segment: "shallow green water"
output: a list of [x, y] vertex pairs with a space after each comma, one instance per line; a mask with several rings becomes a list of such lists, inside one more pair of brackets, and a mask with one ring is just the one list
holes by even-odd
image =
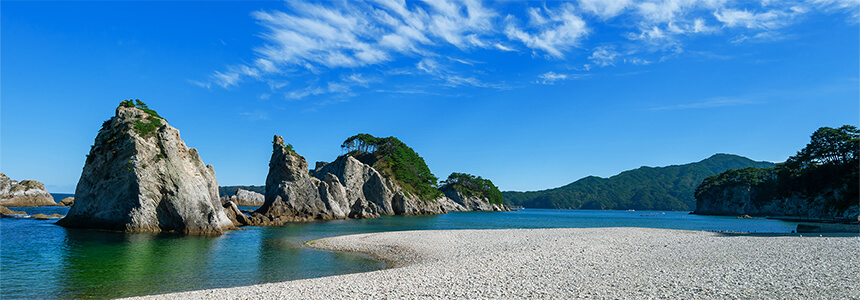
[[[229, 287], [368, 271], [384, 268], [383, 264], [362, 255], [309, 249], [301, 246], [302, 241], [345, 234], [406, 230], [530, 228], [588, 227], [641, 227], [698, 230], [787, 233], [796, 228], [796, 223], [762, 219], [744, 219], [690, 215], [685, 212], [604, 211], [528, 209], [514, 212], [468, 212], [429, 216], [387, 216], [376, 219], [331, 221], [293, 224], [281, 227], [247, 227], [242, 231], [232, 231], [218, 237], [198, 237], [167, 234], [129, 234], [91, 230], [68, 229], [54, 225], [55, 220], [41, 220], [9, 218], [0, 219], [0, 299], [60, 298], [109, 298], [221, 287]], [[13, 208], [33, 214], [39, 212], [64, 214], [69, 208], [57, 207]]]

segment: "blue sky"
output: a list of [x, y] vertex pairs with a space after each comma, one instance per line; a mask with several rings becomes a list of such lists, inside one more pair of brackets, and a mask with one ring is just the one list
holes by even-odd
[[455, 170], [491, 178], [502, 190], [537, 190], [560, 186], [589, 175], [606, 177], [641, 166], [663, 166], [698, 161], [717, 153], [731, 153], [778, 163], [805, 146], [811, 133], [820, 126], [858, 125], [860, 112], [860, 0], [765, 1], [691, 0], [475, 1], [377, 1], [149, 2], [1, 2], [0, 11], [0, 171], [15, 179], [43, 180], [51, 192], [73, 192], [90, 147], [100, 127], [122, 99], [140, 98], [179, 129], [187, 145], [198, 149], [204, 162], [214, 165], [220, 185], [264, 184], [273, 134], [281, 135], [311, 162], [330, 161], [340, 155], [340, 142], [357, 133], [399, 137], [424, 157], [433, 172], [442, 179]]

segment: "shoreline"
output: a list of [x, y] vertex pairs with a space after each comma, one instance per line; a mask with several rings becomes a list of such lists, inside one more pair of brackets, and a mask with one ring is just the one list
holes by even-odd
[[386, 269], [369, 272], [229, 288], [223, 288], [138, 297], [133, 299], [247, 299], [446, 298], [569, 298], [578, 297], [611, 298], [860, 298], [860, 292], [854, 287], [860, 280], [860, 268], [853, 262], [860, 254], [860, 237], [824, 237], [727, 235], [707, 232], [642, 228], [563, 228], [559, 229], [522, 229], [415, 231], [388, 232], [341, 236], [308, 241], [304, 245], [317, 249], [363, 253], [386, 263]]

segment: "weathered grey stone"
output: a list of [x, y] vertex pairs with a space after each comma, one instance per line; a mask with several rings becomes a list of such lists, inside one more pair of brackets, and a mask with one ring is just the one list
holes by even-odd
[[[252, 216], [252, 220], [255, 224], [276, 225], [286, 222], [298, 220], [327, 219], [344, 218], [345, 214], [332, 210], [331, 205], [335, 204], [340, 211], [340, 203], [347, 201], [340, 199], [333, 199], [338, 195], [337, 186], [329, 187], [329, 184], [318, 179], [309, 176], [307, 160], [287, 147], [282, 137], [275, 134], [273, 144], [273, 152], [269, 165], [269, 172], [267, 176], [265, 202]], [[324, 191], [325, 201], [321, 195], [321, 191]]]
[[754, 201], [758, 192], [755, 187], [745, 184], [741, 184], [729, 187], [715, 187], [702, 193], [697, 199], [695, 214], [710, 215], [728, 215], [739, 216], [743, 215], [758, 216], [789, 217], [801, 217], [810, 219], [841, 220], [856, 221], [860, 210], [858, 205], [853, 205], [843, 208], [837, 208], [827, 204], [834, 199], [843, 199], [846, 194], [846, 188], [832, 189], [818, 195], [810, 196], [792, 195], [788, 197], [778, 197], [764, 201]]
[[33, 180], [24, 180], [20, 181], [12, 180], [3, 173], [0, 173], [0, 205], [5, 206], [56, 206], [57, 204], [50, 193], [45, 188], [43, 183]]
[[150, 123], [150, 114], [138, 108], [121, 106], [116, 109], [116, 115], [104, 123], [88, 156], [75, 192], [75, 203], [66, 217], [57, 222], [60, 226], [128, 231], [172, 231], [193, 234], [220, 234], [226, 229], [235, 228], [225, 214], [218, 197], [218, 186], [213, 168], [204, 164], [195, 149], [187, 147], [180, 137], [179, 131], [161, 119], [162, 126], [142, 137], [134, 125]]
[[224, 211], [227, 216], [232, 222], [234, 226], [238, 226], [251, 225], [252, 221], [243, 213], [238, 209], [237, 205], [233, 202], [228, 202], [223, 205]]
[[493, 204], [489, 202], [489, 199], [482, 197], [475, 196], [469, 197], [458, 191], [451, 184], [447, 184], [440, 187], [440, 190], [444, 195], [455, 203], [459, 205], [458, 209], [448, 209], [451, 211], [509, 211], [510, 209], [503, 205]]
[[[448, 202], [444, 198], [428, 201], [421, 200], [416, 196], [404, 191], [400, 186], [370, 166], [351, 156], [346, 155], [337, 158], [334, 162], [322, 166], [313, 172], [315, 177], [322, 178], [330, 174], [336, 176], [345, 187], [351, 211], [348, 215], [352, 218], [362, 218], [373, 217], [377, 215], [411, 215], [444, 213], [448, 211], [442, 206]], [[368, 204], [360, 203], [367, 200]]]
[[220, 200], [223, 205], [229, 202], [234, 202], [238, 206], [254, 206], [258, 207], [263, 205], [265, 201], [265, 195], [255, 192], [242, 189], [238, 189], [236, 195], [226, 195], [221, 197]]

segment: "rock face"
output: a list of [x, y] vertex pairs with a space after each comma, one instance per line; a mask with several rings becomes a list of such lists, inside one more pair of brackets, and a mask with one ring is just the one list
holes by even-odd
[[219, 234], [234, 227], [224, 212], [218, 197], [218, 186], [213, 168], [204, 164], [195, 149], [187, 147], [181, 139], [178, 131], [138, 101], [137, 107], [130, 107], [125, 102], [116, 109], [116, 115], [104, 123], [88, 156], [75, 192], [75, 203], [66, 217], [57, 222], [60, 226], [128, 231], [171, 231], [192, 234]]
[[490, 203], [488, 199], [486, 198], [474, 196], [470, 197], [465, 196], [450, 185], [445, 185], [439, 188], [446, 197], [452, 200], [457, 206], [447, 209], [450, 211], [507, 211], [511, 210], [506, 207], [507, 206]]
[[698, 196], [696, 206], [695, 214], [708, 215], [729, 215], [738, 216], [742, 215], [759, 216], [800, 217], [812, 219], [830, 219], [856, 221], [860, 213], [856, 204], [843, 209], [839, 209], [828, 205], [828, 199], [841, 198], [845, 193], [844, 189], [829, 190], [812, 198], [802, 197], [796, 194], [790, 197], [761, 200], [756, 197], [758, 192], [755, 187], [744, 184], [740, 184], [725, 188], [714, 188]]
[[228, 196], [226, 195], [220, 198], [223, 205], [228, 202], [232, 202], [239, 206], [254, 206], [258, 207], [263, 205], [265, 202], [265, 195], [255, 192], [242, 189], [239, 189], [235, 195]]
[[380, 215], [411, 215], [444, 213], [448, 211], [443, 206], [451, 206], [451, 200], [444, 197], [430, 201], [424, 201], [406, 192], [397, 184], [384, 176], [372, 167], [351, 156], [346, 155], [337, 158], [333, 163], [322, 165], [312, 173], [318, 178], [327, 178], [331, 175], [336, 177], [345, 187], [350, 209], [349, 216], [357, 218], [365, 218]]
[[239, 226], [248, 225], [252, 224], [251, 220], [243, 213], [239, 210], [236, 204], [228, 201], [229, 202], [224, 203], [223, 206], [225, 213], [235, 226]]
[[286, 146], [282, 137], [275, 135], [273, 143], [273, 153], [270, 160], [266, 184], [265, 202], [251, 217], [253, 223], [261, 225], [276, 225], [292, 221], [303, 221], [315, 219], [339, 219], [346, 218], [348, 209], [345, 205], [347, 202], [344, 196], [343, 186], [338, 181], [329, 179], [325, 181], [310, 176], [308, 170], [308, 164], [305, 158], [294, 152], [290, 147]]
[[275, 135], [273, 143], [273, 154], [270, 161], [266, 185], [265, 203], [251, 216], [251, 223], [255, 225], [276, 225], [294, 221], [305, 221], [317, 219], [373, 218], [383, 215], [411, 215], [444, 213], [448, 211], [445, 207], [459, 207], [451, 200], [443, 196], [433, 201], [423, 201], [403, 191], [401, 187], [385, 177], [375, 169], [350, 156], [342, 156], [331, 163], [317, 163], [314, 171], [309, 172], [306, 160], [286, 146], [282, 137]]
[[67, 206], [72, 206], [74, 203], [74, 197], [69, 197], [62, 199], [59, 203], [60, 205]]
[[53, 197], [45, 188], [43, 183], [32, 180], [23, 180], [19, 182], [11, 179], [4, 174], [0, 172], [0, 205], [5, 206], [53, 206], [57, 205]]

